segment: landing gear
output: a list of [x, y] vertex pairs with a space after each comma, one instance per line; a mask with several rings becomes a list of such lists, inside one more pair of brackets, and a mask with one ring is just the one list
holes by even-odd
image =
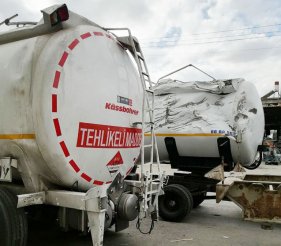
[[193, 199], [191, 194], [187, 188], [182, 185], [178, 184], [170, 184], [172, 185], [167, 185], [164, 189], [165, 194], [161, 196], [159, 196], [159, 214], [164, 220], [176, 222], [183, 220], [190, 212], [193, 207]]
[[0, 186], [0, 223], [1, 227], [0, 234], [1, 246], [25, 246], [27, 242], [28, 227], [27, 223], [27, 219], [24, 210], [21, 208], [17, 208], [17, 196], [7, 189]]

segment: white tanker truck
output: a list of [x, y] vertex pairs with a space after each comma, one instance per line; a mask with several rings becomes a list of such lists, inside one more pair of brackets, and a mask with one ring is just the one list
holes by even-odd
[[[177, 221], [182, 220], [190, 211], [192, 207], [196, 207], [204, 200], [207, 191], [214, 188], [221, 179], [213, 179], [214, 174], [208, 173], [213, 169], [223, 166], [222, 171], [232, 171], [237, 163], [248, 169], [256, 169], [262, 161], [262, 147], [264, 132], [264, 113], [260, 98], [254, 85], [242, 79], [219, 80], [186, 82], [164, 78], [188, 67], [192, 67], [204, 72], [191, 64], [170, 73], [166, 76], [162, 77], [154, 87], [155, 101], [155, 129], [160, 160], [162, 162], [169, 162], [172, 168], [189, 172], [188, 174], [176, 173], [170, 176], [164, 189], [166, 194], [160, 197], [159, 204], [159, 215], [166, 220]], [[149, 132], [145, 137], [149, 139]]]
[[[59, 223], [64, 228], [73, 228], [85, 231], [90, 227], [94, 245], [102, 245], [104, 230], [115, 224], [115, 230], [119, 231], [128, 227], [129, 221], [133, 220], [139, 215], [140, 219], [151, 216], [153, 221], [157, 218], [156, 204], [162, 181], [149, 173], [138, 181], [136, 175], [131, 175], [129, 180], [124, 180], [130, 173], [144, 147], [142, 126], [144, 105], [146, 94], [144, 75], [149, 79], [148, 73], [143, 72], [141, 64], [144, 60], [137, 40], [131, 36], [129, 29], [124, 29], [130, 34], [125, 37], [118, 37], [111, 32], [80, 16], [68, 11], [66, 5], [49, 7], [43, 10], [43, 19], [34, 26], [25, 26], [0, 34], [0, 118], [0, 245], [5, 246], [26, 245], [27, 237], [27, 222], [24, 208], [33, 205], [45, 204], [59, 207]], [[139, 69], [138, 73], [127, 52], [131, 52]]]

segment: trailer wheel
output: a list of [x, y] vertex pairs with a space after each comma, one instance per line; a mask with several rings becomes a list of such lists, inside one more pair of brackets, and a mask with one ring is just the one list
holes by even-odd
[[1, 244], [5, 245], [3, 246], [8, 246], [12, 245], [11, 239], [13, 238], [12, 232], [10, 227], [11, 221], [10, 223], [10, 218], [7, 212], [6, 213], [7, 207], [7, 205], [1, 196], [0, 197], [0, 221], [1, 227], [0, 232]]
[[203, 194], [193, 196], [193, 208], [197, 208], [205, 199], [206, 195], [206, 192], [202, 193]]
[[[0, 188], [0, 219], [1, 229], [0, 231], [1, 245], [6, 246], [25, 246], [27, 242], [27, 236], [28, 232], [27, 219], [24, 210], [21, 208], [17, 209], [17, 198], [15, 194], [8, 190], [4, 188]], [[4, 242], [3, 244], [2, 239]]]
[[191, 194], [187, 188], [182, 185], [178, 184], [172, 184], [164, 187], [164, 190], [165, 194], [161, 196], [159, 196], [159, 214], [164, 220], [176, 222], [183, 220], [190, 212], [193, 207], [193, 199]]
[[17, 208], [18, 198], [17, 200], [17, 195], [11, 191], [7, 189], [3, 189], [3, 190], [10, 198], [13, 203], [13, 207], [17, 216], [19, 227], [18, 229], [20, 244], [18, 245], [23, 246], [27, 245], [28, 229], [28, 223], [26, 214], [24, 208]]

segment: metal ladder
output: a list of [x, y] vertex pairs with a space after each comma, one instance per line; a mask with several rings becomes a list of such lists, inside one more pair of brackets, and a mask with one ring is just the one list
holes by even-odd
[[[162, 187], [165, 174], [161, 173], [160, 162], [158, 151], [154, 126], [154, 92], [152, 89], [153, 84], [150, 77], [144, 56], [143, 55], [141, 48], [137, 39], [131, 35], [130, 29], [126, 28], [112, 28], [107, 30], [127, 31], [129, 35], [121, 37], [115, 36], [122, 46], [129, 50], [135, 59], [138, 69], [144, 93], [142, 111], [142, 122], [135, 122], [134, 125], [142, 124], [142, 134], [141, 157], [141, 186], [143, 189], [143, 198], [140, 210], [140, 218], [144, 218], [148, 215], [158, 211], [158, 197]], [[156, 157], [156, 163], [157, 171], [153, 170], [154, 156]], [[145, 154], [146, 150], [149, 151], [149, 157], [147, 162], [145, 159]], [[145, 144], [145, 135], [150, 137], [149, 143]], [[144, 166], [148, 167], [149, 171], [145, 171]], [[156, 217], [157, 219], [157, 212]]]

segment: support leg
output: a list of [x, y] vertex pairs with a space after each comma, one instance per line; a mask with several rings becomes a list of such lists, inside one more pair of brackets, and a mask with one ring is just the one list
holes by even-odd
[[88, 210], [87, 215], [88, 213], [89, 226], [91, 233], [92, 238], [93, 246], [102, 246], [103, 244], [104, 228], [105, 214], [105, 210], [103, 210], [99, 212], [89, 212]]
[[102, 246], [103, 244], [104, 229], [105, 221], [105, 217], [107, 201], [107, 186], [102, 186], [98, 187], [95, 187], [89, 190], [86, 195], [86, 204], [89, 223], [89, 227], [91, 231], [93, 246]]

